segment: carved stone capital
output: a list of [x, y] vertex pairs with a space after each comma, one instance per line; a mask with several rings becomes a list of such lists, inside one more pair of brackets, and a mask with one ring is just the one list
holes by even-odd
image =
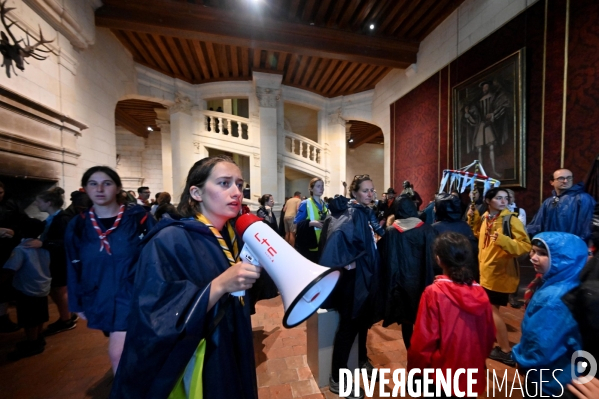
[[194, 153], [198, 154], [200, 150], [200, 142], [198, 141], [194, 141], [193, 143], [194, 149]]
[[276, 108], [281, 95], [281, 89], [275, 89], [260, 87], [256, 87], [256, 95], [259, 101], [260, 107], [271, 108]]
[[260, 154], [258, 153], [252, 153], [254, 161], [254, 166], [259, 167], [260, 165]]
[[325, 176], [325, 180], [324, 181], [326, 186], [329, 186], [330, 184], [330, 178], [329, 176]]
[[277, 169], [278, 173], [280, 173], [284, 172], [284, 161], [281, 159], [277, 159]]
[[333, 125], [337, 124], [343, 126], [345, 126], [346, 122], [342, 117], [342, 110], [343, 109], [339, 108], [338, 109], [328, 115], [328, 121], [329, 125]]
[[170, 123], [169, 121], [165, 121], [160, 119], [156, 119], [155, 121], [157, 126], [163, 134], [164, 133], [170, 133]]
[[178, 92], [175, 95], [175, 104], [169, 107], [169, 114], [174, 114], [179, 112], [183, 112], [191, 116], [191, 110], [194, 105], [189, 97], [185, 96]]

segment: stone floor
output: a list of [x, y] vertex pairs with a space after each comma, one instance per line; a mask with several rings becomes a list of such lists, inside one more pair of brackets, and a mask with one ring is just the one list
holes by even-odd
[[[14, 344], [23, 339], [23, 332], [0, 334], [0, 399], [53, 399], [88, 398], [103, 399], [108, 397], [112, 381], [112, 374], [107, 354], [107, 340], [100, 331], [87, 329], [85, 321], [79, 321], [76, 329], [47, 338], [46, 351], [39, 355], [12, 363], [6, 360], [6, 354], [14, 349]], [[306, 354], [306, 332], [305, 323], [293, 329], [286, 329], [282, 326], [283, 308], [280, 298], [259, 302], [256, 307], [257, 312], [252, 318], [253, 331], [260, 399], [293, 398], [338, 398], [326, 388], [319, 389], [307, 365]], [[406, 353], [400, 328], [397, 324], [386, 328], [376, 325], [370, 330], [368, 341], [369, 356], [374, 366], [394, 369], [406, 367]], [[520, 338], [520, 324], [523, 314], [523, 309], [502, 308], [503, 315], [508, 324], [510, 342], [517, 343]], [[495, 361], [487, 360], [487, 367], [503, 374], [503, 370], [508, 370], [509, 381], [513, 380], [515, 370]], [[55, 306], [50, 304], [50, 320], [58, 319]], [[505, 388], [503, 393], [491, 391], [489, 397], [506, 397]], [[515, 390], [512, 398], [522, 398], [520, 391]], [[377, 383], [373, 398], [379, 398], [379, 387]], [[14, 308], [10, 308], [11, 316], [15, 321]], [[386, 387], [385, 392], [391, 392], [392, 387]]]

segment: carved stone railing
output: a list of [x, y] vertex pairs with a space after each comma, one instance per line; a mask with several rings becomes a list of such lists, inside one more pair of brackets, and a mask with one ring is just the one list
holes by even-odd
[[284, 145], [285, 151], [285, 155], [294, 157], [313, 164], [322, 166], [323, 147], [317, 143], [300, 135], [285, 130], [285, 141]]
[[247, 118], [215, 111], [202, 111], [204, 118], [204, 124], [205, 132], [215, 134], [226, 136], [233, 138], [238, 138], [241, 140], [248, 140], [250, 137], [249, 124], [250, 120]]

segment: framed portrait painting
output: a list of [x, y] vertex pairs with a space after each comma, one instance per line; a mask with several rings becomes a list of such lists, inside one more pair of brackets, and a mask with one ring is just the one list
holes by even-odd
[[501, 186], [516, 187], [525, 187], [525, 144], [526, 140], [525, 121], [525, 49], [523, 48], [511, 55], [453, 87], [452, 97], [454, 130], [454, 165], [456, 169], [469, 165], [475, 160], [479, 160], [487, 176], [501, 181]]

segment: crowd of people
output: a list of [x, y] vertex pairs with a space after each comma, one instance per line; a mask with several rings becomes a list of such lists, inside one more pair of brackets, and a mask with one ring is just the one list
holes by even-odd
[[[273, 194], [261, 195], [257, 215], [301, 254], [312, 262], [342, 270], [341, 278], [325, 305], [339, 312], [339, 325], [335, 334], [329, 385], [331, 392], [339, 393], [339, 371], [346, 368], [353, 342], [358, 337], [358, 365], [368, 373], [375, 371], [366, 350], [369, 329], [376, 323], [400, 325], [408, 356], [408, 368], [475, 368], [475, 393], [485, 392], [485, 359], [490, 358], [522, 370], [528, 387], [540, 387], [545, 395], [596, 399], [599, 386], [595, 380], [582, 386], [572, 381], [572, 354], [583, 349], [597, 358], [599, 271], [595, 243], [599, 242], [597, 205], [581, 184], [573, 186], [572, 171], [560, 168], [549, 178], [554, 191], [527, 225], [526, 212], [516, 206], [514, 191], [500, 187], [472, 190], [469, 203], [461, 203], [460, 192], [440, 193], [421, 211], [422, 199], [408, 180], [400, 194], [390, 187], [379, 201], [370, 175], [356, 175], [344, 193], [325, 198], [325, 181], [315, 177], [308, 185], [309, 196], [303, 200], [299, 190], [285, 202], [277, 223]], [[43, 223], [26, 215], [0, 184], [0, 261], [3, 266], [0, 296], [0, 332], [13, 332], [23, 327], [26, 336], [8, 356], [12, 361], [44, 352], [45, 337], [73, 329], [81, 318], [108, 337], [108, 353], [115, 375], [111, 398], [135, 398], [258, 397], [250, 315], [257, 301], [279, 295], [276, 287], [264, 269], [238, 260], [243, 243], [233, 228], [247, 194], [239, 167], [227, 156], [214, 156], [197, 161], [190, 170], [178, 206], [173, 206], [169, 192], [158, 193], [152, 201], [149, 187], [124, 192], [119, 174], [107, 166], [90, 167], [82, 176], [80, 190], [71, 193], [71, 205], [63, 210], [65, 191], [58, 186], [37, 195], [35, 205], [48, 216]], [[512, 348], [500, 308], [526, 305], [520, 342]], [[519, 262], [528, 256], [537, 274], [521, 301], [517, 294], [521, 282]], [[48, 319], [48, 294], [58, 309], [59, 319], [43, 328]], [[7, 313], [7, 302], [16, 302], [18, 324], [12, 323]], [[553, 369], [554, 380], [546, 384], [539, 369]], [[465, 374], [454, 389], [465, 390]], [[364, 397], [359, 389], [349, 397]], [[246, 290], [246, 296], [231, 295]]]

